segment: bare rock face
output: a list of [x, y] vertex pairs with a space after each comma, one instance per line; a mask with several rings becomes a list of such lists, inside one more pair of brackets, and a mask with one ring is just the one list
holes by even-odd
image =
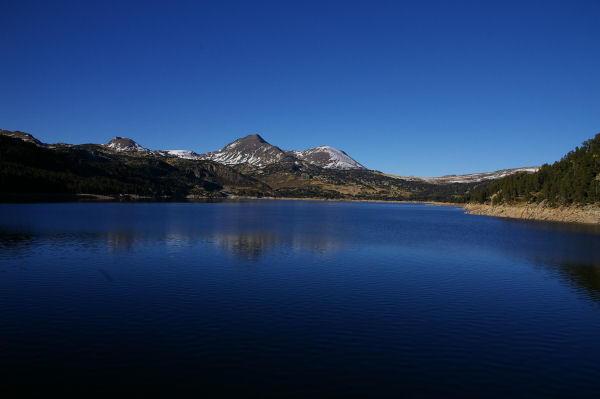
[[114, 138], [104, 146], [108, 148], [118, 152], [150, 152], [149, 150], [141, 146], [133, 140], [128, 138], [118, 137], [118, 136]]

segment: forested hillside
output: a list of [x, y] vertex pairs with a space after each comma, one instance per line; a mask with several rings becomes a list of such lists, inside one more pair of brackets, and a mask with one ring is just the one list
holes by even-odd
[[538, 202], [546, 201], [550, 204], [555, 205], [587, 204], [600, 202], [600, 133], [593, 138], [586, 141], [579, 147], [565, 155], [562, 159], [551, 165], [546, 164], [542, 166], [538, 172], [530, 174], [526, 173], [519, 173], [502, 178], [485, 187], [466, 194], [463, 199], [464, 202], [493, 203], [491, 204], [508, 203]]

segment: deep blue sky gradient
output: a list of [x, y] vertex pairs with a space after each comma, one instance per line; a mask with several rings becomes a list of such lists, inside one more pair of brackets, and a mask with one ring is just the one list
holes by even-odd
[[551, 162], [600, 131], [600, 1], [412, 1], [366, 2], [253, 1], [139, 2], [109, 1], [1, 1], [0, 54], [0, 128], [27, 131], [46, 142], [103, 143], [118, 135], [132, 138], [150, 149], [190, 149], [201, 152], [218, 149], [236, 138], [259, 132], [266, 140], [285, 149], [303, 149], [325, 144], [341, 148], [367, 167], [391, 173], [426, 176], [483, 171]]

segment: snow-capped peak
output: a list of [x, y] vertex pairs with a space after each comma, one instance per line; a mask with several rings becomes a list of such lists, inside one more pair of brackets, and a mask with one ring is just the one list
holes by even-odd
[[364, 167], [343, 151], [330, 146], [325, 145], [302, 151], [295, 151], [293, 152], [296, 157], [300, 159], [324, 168], [331, 169], [363, 169]]
[[149, 150], [141, 146], [133, 140], [128, 138], [119, 137], [117, 136], [108, 143], [105, 146], [115, 151], [122, 152], [149, 152]]
[[227, 165], [248, 164], [258, 168], [261, 168], [271, 164], [279, 162], [290, 156], [279, 148], [268, 143], [259, 134], [253, 134], [233, 141], [220, 150], [200, 155], [200, 159], [210, 160]]

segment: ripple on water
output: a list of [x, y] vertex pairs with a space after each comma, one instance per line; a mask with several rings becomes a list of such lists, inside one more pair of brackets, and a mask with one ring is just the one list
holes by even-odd
[[393, 396], [435, 397], [455, 395], [478, 397], [537, 396], [568, 397], [599, 397], [600, 312], [600, 234], [571, 227], [510, 221], [465, 215], [460, 210], [403, 204], [348, 204], [283, 201], [201, 204], [79, 204], [0, 205], [0, 321], [0, 361], [9, 385], [20, 386], [35, 378], [39, 392], [57, 387], [83, 391], [169, 392], [218, 388], [224, 392], [250, 395]]

